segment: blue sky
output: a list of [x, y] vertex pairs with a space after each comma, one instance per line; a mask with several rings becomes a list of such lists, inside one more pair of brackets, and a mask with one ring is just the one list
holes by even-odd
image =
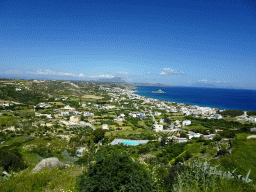
[[30, 78], [90, 80], [104, 78], [120, 77], [129, 82], [140, 82], [161, 83], [179, 86], [211, 86], [256, 89], [256, 4], [253, 0], [223, 2], [212, 0], [205, 1], [201, 0], [188, 1], [182, 0], [176, 1], [124, 0], [0, 0], [0, 77], [9, 78]]

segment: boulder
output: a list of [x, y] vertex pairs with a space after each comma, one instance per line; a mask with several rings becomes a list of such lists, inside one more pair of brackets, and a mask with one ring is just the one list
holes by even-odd
[[55, 157], [50, 157], [52, 158], [48, 158], [41, 160], [31, 172], [31, 173], [35, 173], [44, 169], [48, 168], [52, 169], [50, 168], [66, 167], [69, 166], [59, 161], [59, 159]]

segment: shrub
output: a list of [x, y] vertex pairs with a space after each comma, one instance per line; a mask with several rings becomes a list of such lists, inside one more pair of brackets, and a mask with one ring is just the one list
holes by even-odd
[[46, 158], [54, 156], [51, 151], [51, 150], [41, 145], [39, 145], [39, 146], [31, 151], [33, 153], [35, 153], [41, 156], [42, 157]]
[[95, 144], [96, 143], [97, 143], [104, 138], [105, 132], [105, 131], [101, 129], [97, 129], [93, 131], [92, 130], [91, 136], [95, 138], [93, 139]]
[[96, 163], [90, 164], [88, 171], [80, 176], [80, 190], [83, 191], [108, 191], [106, 192], [113, 191], [153, 191], [154, 185], [153, 187], [153, 182], [152, 178], [150, 174], [142, 164], [134, 162], [127, 154], [113, 153], [106, 155], [108, 154], [103, 154], [96, 159]]
[[204, 154], [207, 150], [206, 146], [205, 148], [204, 146], [201, 150], [201, 153]]
[[223, 138], [219, 135], [216, 135], [214, 138], [214, 141], [219, 141]]
[[179, 174], [180, 174], [186, 170], [188, 169], [188, 167], [183, 165], [177, 165], [170, 167], [168, 170], [168, 175], [163, 179], [165, 187], [169, 188], [170, 189], [171, 189], [173, 185], [176, 181]]
[[22, 155], [17, 151], [10, 152], [12, 151], [10, 151], [0, 150], [0, 165], [4, 170], [8, 172], [11, 171], [18, 171], [27, 168], [27, 166], [22, 160]]
[[221, 149], [217, 152], [217, 156], [222, 156], [228, 154], [228, 151], [225, 149]]
[[175, 159], [175, 163], [173, 164], [178, 164], [179, 162], [183, 162], [187, 160], [192, 157], [192, 154], [188, 151], [187, 150], [184, 154]]

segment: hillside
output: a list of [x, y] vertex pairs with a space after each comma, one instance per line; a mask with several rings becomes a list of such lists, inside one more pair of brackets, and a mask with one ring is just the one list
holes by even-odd
[[[207, 118], [182, 115], [181, 110], [189, 106], [163, 101], [158, 101], [136, 95], [127, 84], [73, 81], [4, 80], [0, 80], [0, 176], [0, 191], [146, 191], [255, 191], [256, 169], [254, 148], [256, 139], [247, 139], [248, 135], [256, 135], [249, 129], [255, 127], [255, 123], [239, 121], [227, 114], [223, 119], [213, 119], [210, 113]], [[31, 173], [41, 161], [50, 161], [52, 157], [58, 158], [57, 163], [44, 165], [35, 173]], [[186, 126], [183, 122], [190, 122]]]

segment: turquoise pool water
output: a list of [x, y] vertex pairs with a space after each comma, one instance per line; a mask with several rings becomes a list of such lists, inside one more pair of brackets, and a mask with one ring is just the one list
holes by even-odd
[[147, 140], [135, 140], [121, 139], [114, 139], [111, 143], [111, 145], [114, 145], [123, 143], [125, 145], [135, 146], [141, 144], [145, 144], [149, 141]]
[[138, 145], [139, 143], [138, 142], [126, 141], [122, 141], [120, 142], [126, 145]]

